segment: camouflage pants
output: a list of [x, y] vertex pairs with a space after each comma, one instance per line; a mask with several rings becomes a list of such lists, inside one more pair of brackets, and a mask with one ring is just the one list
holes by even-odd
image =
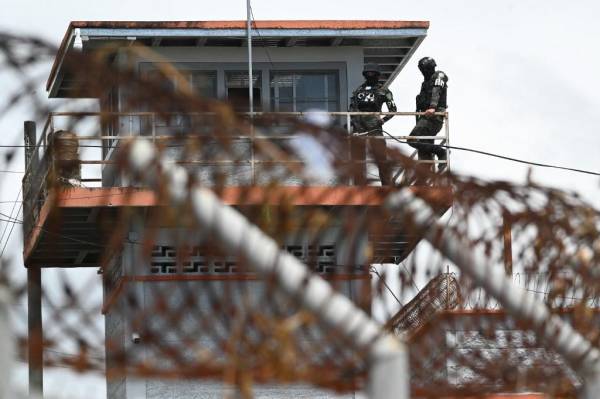
[[[419, 159], [424, 160], [432, 160], [434, 155], [438, 157], [439, 160], [446, 160], [446, 150], [445, 148], [435, 144], [433, 139], [409, 139], [408, 141], [409, 145], [417, 149], [418, 153]], [[415, 126], [409, 136], [435, 136], [439, 133], [443, 126], [443, 118], [435, 116], [433, 117], [419, 117]]]
[[387, 160], [387, 149], [386, 144], [382, 130], [382, 124], [378, 117], [365, 116], [353, 119], [354, 133], [367, 133], [363, 135], [357, 136], [351, 138], [352, 175], [355, 185], [364, 185], [367, 183], [366, 174], [366, 147], [368, 146], [371, 153], [378, 168], [380, 180], [382, 185], [391, 185], [392, 183], [390, 166]]

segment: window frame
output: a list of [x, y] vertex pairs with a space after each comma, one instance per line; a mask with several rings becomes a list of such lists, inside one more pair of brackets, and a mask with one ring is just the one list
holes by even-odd
[[[341, 104], [342, 104], [340, 77], [339, 70], [333, 69], [313, 69], [301, 70], [297, 69], [287, 70], [279, 70], [271, 69], [269, 76], [269, 84], [270, 108], [272, 104], [274, 109], [279, 108], [279, 104], [276, 106], [274, 102], [274, 96], [271, 96], [270, 89], [271, 91], [271, 82], [276, 74], [289, 74], [300, 75], [304, 74], [308, 75], [311, 74], [315, 75], [320, 74], [326, 75], [327, 74], [333, 73], [336, 80], [337, 88], [337, 95], [336, 102], [337, 100], [336, 108], [338, 109], [331, 112], [336, 112], [344, 109]], [[294, 83], [292, 90], [293, 91], [292, 102], [292, 112], [300, 112], [297, 108], [297, 99], [296, 95], [297, 87]], [[325, 102], [331, 102], [328, 98]]]
[[[255, 73], [261, 74], [261, 108], [266, 112], [275, 112], [271, 108], [270, 77], [272, 72], [277, 71], [307, 71], [338, 71], [339, 108], [338, 112], [348, 110], [349, 101], [348, 80], [348, 67], [346, 61], [336, 62], [316, 62], [257, 62], [253, 63], [253, 69]], [[247, 70], [247, 63], [241, 62], [170, 62], [177, 69], [186, 70], [217, 71], [217, 99], [226, 100], [227, 96], [226, 77], [227, 72], [236, 72]], [[149, 69], [155, 69], [156, 62], [143, 61], [139, 63], [138, 69], [140, 74]]]

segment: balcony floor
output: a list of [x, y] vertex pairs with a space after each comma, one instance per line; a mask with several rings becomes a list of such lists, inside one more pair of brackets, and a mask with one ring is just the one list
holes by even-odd
[[[133, 188], [107, 187], [109, 188], [70, 188], [55, 192], [47, 197], [38, 217], [36, 225], [24, 240], [24, 260], [26, 266], [49, 267], [99, 267], [101, 262], [101, 256], [105, 251], [110, 234], [115, 229], [120, 208], [153, 208], [165, 206], [152, 190]], [[253, 187], [226, 187], [218, 194], [226, 204], [236, 206], [260, 206], [266, 204], [275, 206], [284, 203], [290, 205], [308, 207], [327, 206], [352, 207], [357, 206], [376, 211], [393, 189], [388, 187], [366, 186], [307, 187], [295, 186], [272, 188], [252, 186]], [[374, 243], [374, 262], [385, 263], [399, 260], [408, 254], [416, 242], [402, 235], [402, 226], [395, 225], [393, 219], [386, 222], [390, 225], [385, 237], [371, 236], [370, 240]], [[411, 190], [435, 204], [439, 215], [443, 214], [451, 205], [452, 200], [451, 189], [447, 187], [424, 187], [412, 186]]]

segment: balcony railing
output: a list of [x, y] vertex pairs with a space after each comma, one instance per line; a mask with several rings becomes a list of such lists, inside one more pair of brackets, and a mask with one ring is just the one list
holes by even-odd
[[[112, 113], [53, 112], [48, 118], [34, 148], [28, 148], [29, 162], [23, 180], [23, 201], [31, 220], [36, 220], [39, 211], [45, 200], [48, 189], [48, 179], [57, 158], [50, 144], [52, 135], [59, 130], [72, 130], [69, 126], [77, 126], [76, 139], [79, 143], [78, 163], [82, 169], [81, 179], [74, 183], [89, 187], [123, 187], [131, 184], [119, 174], [115, 153], [123, 141], [135, 138], [161, 143], [170, 142], [174, 139], [185, 138], [185, 131], [194, 131], [194, 140], [204, 140], [205, 151], [191, 159], [182, 157], [183, 146], [168, 148], [169, 154], [177, 162], [195, 170], [204, 184], [214, 184], [214, 171], [219, 170], [226, 175], [226, 185], [262, 185], [275, 178], [279, 170], [282, 177], [280, 183], [286, 185], [299, 185], [307, 182], [285, 173], [290, 164], [301, 166], [306, 162], [301, 159], [286, 159], [279, 160], [267, 159], [256, 151], [258, 142], [267, 140], [273, 143], [287, 143], [298, 139], [296, 132], [281, 124], [275, 124], [267, 129], [250, 129], [251, 134], [228, 135], [228, 152], [219, 147], [217, 138], [207, 129], [203, 137], [202, 125], [199, 120], [206, 122], [212, 114], [169, 114], [166, 121], [164, 113], [144, 112]], [[346, 155], [342, 155], [348, 162], [352, 157], [350, 146], [350, 137], [354, 140], [366, 139], [367, 135], [353, 135], [351, 128], [351, 117], [361, 115], [411, 117], [423, 114], [412, 112], [377, 113], [354, 112], [327, 112], [339, 131], [345, 128], [347, 148]], [[448, 113], [437, 113], [445, 119], [444, 129], [439, 136], [410, 136], [389, 132], [374, 138], [391, 143], [399, 141], [405, 143], [409, 139], [430, 139], [439, 144], [449, 144]], [[309, 113], [296, 112], [244, 114], [249, 117], [272, 116], [290, 119], [307, 117]], [[379, 184], [374, 159], [352, 159], [353, 164], [364, 164], [368, 174], [374, 177], [371, 184]], [[391, 165], [393, 180], [399, 184], [406, 177], [401, 167], [388, 160]], [[352, 179], [347, 178], [342, 180], [334, 178], [319, 185], [353, 185]], [[450, 167], [449, 158], [445, 161], [436, 160], [418, 161], [431, 164], [447, 163], [446, 171]], [[411, 157], [416, 158], [416, 151], [412, 151]]]

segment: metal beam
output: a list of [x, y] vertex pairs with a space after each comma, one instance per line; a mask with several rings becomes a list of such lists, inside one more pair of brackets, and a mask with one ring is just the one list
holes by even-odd
[[335, 37], [331, 42], [331, 46], [337, 46], [341, 45], [342, 41], [345, 38], [337, 36], [339, 37]]
[[508, 276], [512, 276], [513, 259], [512, 254], [512, 224], [510, 220], [508, 215], [503, 215], [503, 235], [504, 253], [505, 271]]
[[41, 274], [41, 268], [32, 266], [27, 269], [28, 314], [28, 355], [29, 377], [29, 392], [30, 396], [37, 395], [42, 396], [43, 392], [43, 336], [42, 313], [42, 297]]
[[38, 267], [44, 269], [54, 269], [59, 268], [64, 269], [87, 268], [97, 268], [101, 266], [101, 261], [94, 263], [84, 263], [80, 264], [68, 263], [48, 263], [45, 261], [33, 261], [29, 263], [30, 267]]
[[365, 57], [379, 57], [377, 56], [386, 57], [404, 57], [411, 51], [403, 49], [385, 47], [387, 48], [370, 48], [366, 47], [368, 48], [364, 48], [363, 53]]
[[15, 343], [13, 339], [10, 316], [10, 305], [12, 301], [12, 296], [9, 288], [4, 283], [0, 283], [0, 399], [10, 398], [11, 389], [10, 389], [12, 378], [12, 372], [14, 368], [13, 361]]
[[251, 24], [252, 18], [251, 11], [252, 13], [251, 7], [250, 0], [247, 0], [247, 18], [246, 25], [247, 43], [248, 65], [248, 71], [249, 107], [250, 117], [252, 118], [254, 110], [253, 85], [253, 70], [252, 47], [252, 35]]
[[387, 63], [397, 65], [402, 61], [403, 57], [403, 55], [399, 55], [395, 56], [385, 55], [387, 56], [365, 56], [364, 59], [365, 63], [379, 63], [377, 64]]
[[362, 41], [361, 46], [365, 47], [374, 48], [406, 48], [408, 49], [413, 47], [417, 39], [418, 38], [400, 38], [380, 39], [366, 39]]
[[81, 250], [74, 262], [76, 265], [81, 264], [87, 255], [88, 255], [88, 251], [83, 250], [82, 252]]
[[285, 46], [287, 47], [291, 47], [295, 46], [299, 38], [297, 37], [291, 37], [285, 41]]
[[[242, 38], [246, 36], [246, 29], [217, 29], [173, 28], [169, 29], [163, 28], [150, 29], [142, 28], [80, 28], [81, 35], [87, 36], [92, 40], [94, 36], [115, 38], [136, 37], [140, 38], [151, 37], [201, 37], [205, 36], [214, 37], [238, 37]], [[357, 38], [398, 39], [410, 37], [419, 37], [427, 35], [427, 29], [411, 28], [403, 29], [261, 29], [261, 37], [333, 37], [340, 36]]]
[[25, 155], [25, 170], [32, 169], [30, 170], [35, 170], [39, 161], [39, 156], [38, 149], [36, 146], [36, 123], [33, 121], [24, 121], [24, 133]]

